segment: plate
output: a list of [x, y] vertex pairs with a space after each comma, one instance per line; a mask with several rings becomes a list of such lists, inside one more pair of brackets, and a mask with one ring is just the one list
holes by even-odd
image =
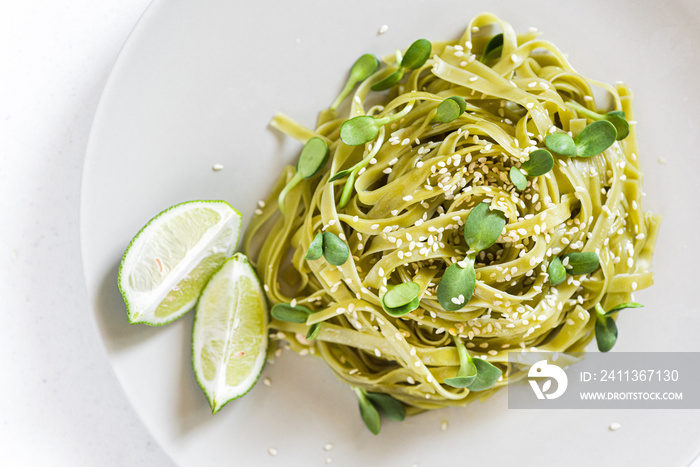
[[[458, 37], [473, 15], [488, 9], [511, 23], [521, 32], [534, 25], [563, 50], [582, 74], [607, 82], [625, 80], [635, 92], [639, 138], [647, 195], [644, 208], [665, 215], [654, 261], [656, 286], [636, 295], [647, 307], [621, 317], [621, 338], [616, 351], [696, 351], [696, 330], [700, 327], [694, 270], [700, 258], [694, 241], [699, 223], [693, 203], [700, 198], [700, 164], [695, 109], [700, 108], [697, 88], [700, 5], [690, 1], [671, 2], [661, 10], [656, 3], [635, 1], [570, 3], [543, 1], [370, 1], [233, 2], [226, 0], [154, 1], [136, 27], [113, 69], [95, 118], [85, 162], [81, 206], [81, 240], [86, 284], [97, 322], [112, 365], [136, 412], [174, 462], [183, 466], [220, 465], [385, 465], [389, 466], [480, 465], [687, 465], [695, 456], [700, 435], [700, 419], [694, 411], [653, 410], [543, 411], [508, 409], [505, 390], [483, 403], [418, 415], [400, 423], [386, 423], [380, 436], [372, 436], [361, 423], [355, 397], [319, 360], [286, 352], [263, 372], [272, 385], [261, 385], [213, 417], [189, 367], [192, 314], [163, 329], [129, 325], [116, 285], [117, 267], [129, 240], [147, 220], [166, 207], [191, 199], [227, 199], [249, 220], [258, 200], [265, 197], [284, 165], [293, 161], [300, 145], [268, 128], [269, 120], [278, 109], [310, 126], [317, 111], [332, 102], [355, 58], [368, 51], [384, 56], [422, 36], [436, 40]], [[610, 422], [622, 423], [619, 431], [608, 431]], [[383, 24], [390, 26], [385, 34], [377, 34]]]

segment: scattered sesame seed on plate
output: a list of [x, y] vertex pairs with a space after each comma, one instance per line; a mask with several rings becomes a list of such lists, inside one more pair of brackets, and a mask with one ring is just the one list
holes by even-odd
[[215, 164], [212, 166], [212, 170], [215, 171], [219, 171], [223, 170], [224, 166], [220, 164]]
[[277, 449], [273, 448], [269, 448], [268, 451], [269, 455], [272, 456], [276, 456], [278, 453]]
[[621, 428], [621, 424], [617, 422], [612, 422], [608, 427], [610, 431], [616, 431]]
[[378, 36], [379, 35], [385, 34], [389, 29], [389, 26], [385, 24], [383, 24], [379, 29], [377, 32]]

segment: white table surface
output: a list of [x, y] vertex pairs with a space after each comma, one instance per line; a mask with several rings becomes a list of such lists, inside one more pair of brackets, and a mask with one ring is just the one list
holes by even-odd
[[0, 223], [0, 308], [0, 361], [3, 367], [0, 382], [0, 466], [168, 466], [174, 464], [156, 444], [125, 397], [114, 374], [89, 307], [82, 275], [79, 242], [79, 204], [81, 171], [91, 124], [107, 76], [125, 40], [150, 0], [29, 0], [13, 1], [0, 1], [0, 204], [3, 214]]
[[149, 435], [124, 395], [113, 372], [89, 307], [83, 282], [79, 246], [79, 206], [81, 170], [91, 123], [105, 82], [120, 48], [150, 0], [68, 0], [60, 2], [45, 0], [2, 1], [0, 5], [0, 196], [3, 219], [0, 223], [0, 284], [1, 297], [0, 350], [3, 377], [0, 383], [0, 466], [166, 466], [174, 464]]

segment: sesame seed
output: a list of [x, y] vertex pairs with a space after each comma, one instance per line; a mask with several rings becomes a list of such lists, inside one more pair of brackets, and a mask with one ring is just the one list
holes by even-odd
[[608, 427], [610, 431], [616, 431], [621, 428], [621, 424], [617, 422], [612, 422]]
[[373, 230], [377, 230], [379, 228], [379, 224], [373, 224], [369, 227]]
[[389, 26], [385, 24], [379, 28], [379, 29], [377, 33], [379, 35], [385, 34], [389, 29]]
[[271, 447], [271, 448], [268, 449], [268, 452], [270, 456], [276, 456], [278, 453], [277, 449]]
[[264, 378], [263, 383], [265, 386], [269, 387], [271, 386], [271, 382], [270, 378], [266, 378], [268, 377]]
[[223, 170], [224, 166], [220, 164], [215, 164], [212, 166], [212, 170], [215, 171], [219, 171]]

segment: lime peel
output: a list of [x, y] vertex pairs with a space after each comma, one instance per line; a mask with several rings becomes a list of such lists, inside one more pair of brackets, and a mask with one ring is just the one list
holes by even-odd
[[139, 323], [155, 326], [165, 325], [181, 317], [195, 305], [202, 290], [211, 276], [235, 250], [240, 233], [241, 214], [225, 201], [213, 201], [197, 200], [178, 204], [163, 211], [150, 220], [134, 237], [125, 251], [119, 268], [118, 285], [126, 306], [128, 321], [133, 324]]

